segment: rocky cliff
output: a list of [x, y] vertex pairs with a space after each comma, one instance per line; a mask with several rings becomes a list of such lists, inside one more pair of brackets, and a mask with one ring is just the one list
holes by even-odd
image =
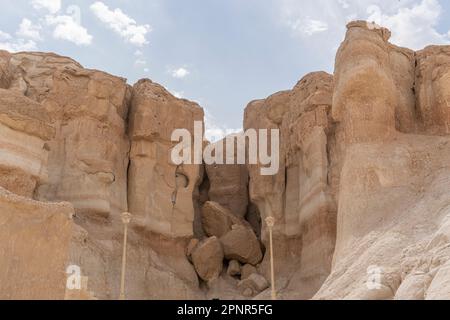
[[[176, 98], [160, 85], [145, 79], [131, 86], [123, 79], [99, 71], [86, 69], [72, 59], [46, 53], [0, 53], [0, 267], [5, 271], [0, 278], [1, 297], [8, 299], [117, 299], [119, 295], [123, 231], [120, 213], [130, 211], [133, 217], [129, 228], [126, 281], [127, 299], [264, 299], [270, 297], [270, 283], [267, 217], [275, 217], [274, 244], [276, 287], [280, 299], [427, 299], [450, 298], [450, 81], [450, 46], [432, 46], [417, 52], [389, 44], [390, 30], [361, 21], [349, 23], [346, 36], [337, 53], [334, 75], [316, 71], [303, 77], [294, 88], [250, 103], [245, 110], [244, 129], [278, 129], [280, 133], [280, 169], [276, 175], [260, 175], [261, 164], [174, 164], [169, 154], [175, 145], [171, 138], [173, 130], [183, 128], [193, 133], [195, 121], [203, 121], [203, 109], [194, 102]], [[83, 285], [74, 288], [66, 285], [72, 274], [69, 270], [79, 270]], [[204, 140], [203, 149], [213, 146]]]

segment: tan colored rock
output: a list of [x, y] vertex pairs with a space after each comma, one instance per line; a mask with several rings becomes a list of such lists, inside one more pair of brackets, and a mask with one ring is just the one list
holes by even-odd
[[[427, 300], [450, 300], [450, 279], [449, 275], [450, 269], [450, 260], [449, 260], [441, 266], [434, 277], [426, 291], [425, 298]], [[429, 283], [425, 282], [425, 287]]]
[[202, 214], [201, 218], [203, 229], [208, 236], [215, 236], [219, 238], [223, 236], [231, 230], [233, 225], [236, 224], [243, 225], [247, 227], [250, 227], [248, 223], [244, 220], [237, 217], [233, 214], [226, 208], [216, 202], [208, 201], [203, 206], [201, 210]]
[[446, 46], [430, 46], [416, 53], [416, 59], [417, 63], [416, 74], [416, 102], [420, 120], [424, 131], [431, 134], [448, 135], [450, 132], [450, 113], [449, 109], [450, 101], [450, 47]]
[[[128, 210], [127, 178], [130, 144], [126, 131], [128, 124], [128, 111], [131, 98], [131, 88], [126, 84], [126, 80], [98, 71], [86, 69], [71, 59], [52, 54], [38, 53], [20, 53], [0, 58], [1, 71], [7, 80], [4, 86], [7, 92], [0, 94], [5, 106], [0, 113], [0, 124], [17, 131], [22, 135], [0, 134], [0, 140], [7, 136], [7, 142], [17, 145], [8, 151], [23, 150], [34, 154], [33, 162], [22, 155], [16, 156], [18, 165], [25, 164], [24, 168], [30, 172], [22, 173], [9, 165], [2, 169], [2, 184], [16, 187], [13, 191], [33, 196], [42, 201], [67, 200], [74, 205], [76, 213], [74, 220], [80, 226], [72, 236], [67, 251], [71, 262], [80, 266], [83, 275], [89, 278], [88, 292], [101, 299], [117, 299], [119, 294], [123, 226], [120, 220], [120, 213]], [[177, 299], [196, 299], [204, 297], [198, 286], [198, 277], [185, 255], [186, 244], [184, 240], [162, 239], [160, 235], [137, 235], [130, 229], [127, 269], [130, 275], [127, 279], [127, 297], [138, 299]], [[47, 180], [40, 176], [36, 179], [35, 170], [48, 171]], [[8, 160], [0, 156], [0, 162]], [[47, 139], [48, 131], [52, 136]], [[137, 226], [137, 220], [131, 223]], [[155, 291], [148, 288], [160, 288]]]
[[186, 256], [189, 258], [191, 258], [192, 252], [193, 252], [200, 242], [199, 240], [194, 238], [190, 240], [186, 249]]
[[[224, 157], [223, 161], [225, 164], [219, 164], [205, 165], [206, 172], [209, 180], [210, 185], [208, 193], [209, 200], [217, 203], [228, 209], [233, 214], [240, 218], [244, 218], [247, 212], [248, 202], [248, 171], [245, 164], [237, 164], [237, 148], [235, 148], [233, 164], [226, 164], [228, 160]], [[221, 144], [225, 155], [228, 155], [227, 147], [225, 139], [215, 143], [215, 145]]]
[[[292, 290], [296, 291], [295, 287], [302, 287], [304, 295], [300, 298], [310, 298], [319, 288], [330, 272], [336, 232], [336, 212], [335, 195], [339, 186], [339, 154], [335, 153], [334, 133], [332, 125], [331, 112], [333, 89], [333, 76], [322, 72], [308, 74], [291, 90], [275, 94], [264, 100], [255, 101], [249, 104], [245, 111], [244, 128], [267, 128], [280, 130], [280, 171], [274, 176], [260, 176], [259, 165], [249, 165], [250, 181], [250, 201], [257, 206], [262, 222], [262, 239], [267, 248], [268, 242], [268, 229], [264, 222], [265, 218], [272, 215], [276, 220], [274, 235], [276, 260], [285, 262], [278, 265], [278, 275], [293, 275], [291, 280]], [[269, 257], [267, 254], [262, 265], [265, 276], [269, 275]], [[330, 163], [334, 159], [338, 163]]]
[[39, 53], [18, 53], [11, 56], [10, 65], [13, 75], [9, 91], [24, 95], [41, 106], [47, 119], [38, 125], [51, 125], [57, 133], [47, 145], [49, 151], [48, 160], [49, 180], [40, 185], [36, 193], [37, 199], [51, 201], [67, 200], [73, 204], [78, 215], [83, 217], [83, 222], [88, 229], [95, 227], [94, 219], [103, 218], [111, 220], [118, 219], [121, 212], [127, 210], [126, 177], [128, 159], [129, 143], [125, 133], [129, 91], [125, 79], [115, 77], [99, 71], [85, 69], [72, 59], [51, 54]]
[[[409, 299], [445, 299], [449, 297], [450, 225], [449, 189], [450, 185], [449, 46], [432, 46], [416, 52], [389, 44], [390, 30], [362, 21], [349, 23], [346, 37], [337, 54], [334, 76], [318, 71], [304, 76], [294, 88], [250, 103], [245, 111], [244, 129], [280, 129], [280, 170], [275, 176], [261, 176], [261, 165], [173, 165], [170, 158], [171, 134], [174, 129], [185, 128], [192, 133], [194, 120], [203, 121], [203, 112], [197, 104], [174, 97], [163, 88], [149, 80], [141, 80], [132, 89], [123, 79], [98, 71], [85, 69], [72, 59], [45, 53], [0, 53], [0, 270], [0, 294], [6, 299], [117, 299], [119, 295], [123, 229], [119, 213], [131, 210], [133, 218], [129, 229], [126, 282], [126, 299], [269, 299], [270, 260], [266, 217], [276, 218], [273, 232], [276, 285], [280, 299]], [[74, 291], [65, 289], [68, 265], [80, 266], [82, 287]], [[68, 200], [72, 205], [46, 202]], [[229, 260], [228, 270], [222, 270], [224, 259]], [[198, 275], [208, 283], [200, 286]], [[53, 259], [45, 259], [50, 251]]]
[[[397, 118], [396, 100], [402, 90], [391, 83], [392, 73], [384, 54], [393, 48], [381, 34], [383, 30], [366, 28], [363, 23], [349, 24], [349, 30], [337, 63], [352, 69], [361, 70], [361, 74], [378, 73], [377, 83], [384, 82], [384, 91], [380, 86], [377, 93], [379, 101], [370, 98], [371, 109], [363, 113], [368, 122], [365, 129], [354, 126], [349, 130], [344, 123], [350, 114], [339, 120], [338, 126], [348, 135], [360, 138], [347, 140], [346, 150], [342, 165], [338, 202], [337, 235], [332, 272], [314, 298], [319, 299], [421, 299], [429, 297], [428, 292], [433, 292], [430, 297], [445, 296], [445, 279], [439, 280], [439, 290], [428, 288], [428, 279], [446, 263], [449, 253], [444, 244], [446, 217], [449, 211], [444, 195], [449, 185], [449, 170], [443, 163], [450, 161], [449, 137], [430, 136], [423, 134], [400, 133], [392, 119], [392, 111]], [[367, 80], [366, 86], [359, 83], [365, 79], [354, 72], [348, 73], [349, 79], [354, 77], [354, 82], [345, 80], [345, 68], [337, 68], [337, 83], [333, 103], [333, 109], [340, 105], [352, 113], [352, 104], [357, 109], [358, 101], [368, 98], [360, 88], [365, 88], [375, 80]], [[370, 290], [367, 286], [367, 279], [371, 277], [369, 269], [380, 269], [380, 290]], [[374, 57], [374, 45], [382, 49]], [[378, 72], [371, 66], [375, 60], [378, 64]], [[361, 54], [356, 60], [352, 50]], [[414, 119], [420, 128], [422, 119]], [[378, 112], [382, 109], [386, 112], [384, 116]], [[354, 124], [360, 120], [353, 119]], [[382, 133], [377, 136], [377, 130]]]
[[241, 274], [241, 268], [240, 263], [236, 260], [231, 260], [229, 263], [227, 271], [227, 274], [231, 276], [237, 276]]
[[0, 158], [0, 185], [10, 191], [32, 199], [39, 184], [47, 183], [48, 178], [47, 164], [49, 152], [47, 142], [54, 136], [55, 132], [51, 125], [49, 116], [46, 110], [39, 104], [17, 93], [8, 90], [0, 89], [0, 150], [2, 154]]
[[197, 272], [201, 279], [206, 281], [210, 281], [218, 278], [222, 271], [224, 255], [221, 243], [220, 242], [217, 237], [211, 237], [200, 242], [192, 253], [192, 261]]
[[269, 288], [269, 284], [267, 280], [262, 276], [254, 273], [244, 280], [241, 280], [238, 284], [238, 288], [242, 291], [244, 296], [248, 297], [251, 296], [256, 295]]
[[259, 263], [263, 257], [260, 244], [254, 233], [250, 228], [240, 225], [233, 225], [232, 230], [220, 238], [224, 250], [225, 258], [229, 260], [237, 260], [242, 263], [247, 263], [255, 265]]
[[193, 196], [200, 182], [200, 165], [175, 166], [170, 159], [171, 150], [177, 143], [171, 142], [172, 130], [184, 128], [194, 133], [194, 121], [203, 121], [203, 110], [195, 103], [176, 98], [159, 85], [147, 80], [141, 80], [134, 86], [132, 104], [129, 117], [129, 130], [132, 141], [130, 157], [131, 161], [128, 176], [128, 188], [129, 210], [135, 214], [143, 229], [171, 237], [188, 237], [193, 235], [194, 209]]
[[227, 273], [223, 273], [218, 279], [208, 282], [208, 291], [206, 296], [208, 300], [218, 299], [221, 300], [244, 300], [245, 298], [240, 291], [237, 286], [238, 280], [233, 277], [226, 274]]
[[255, 274], [253, 273], [258, 273], [257, 269], [255, 266], [248, 264], [244, 264], [246, 265], [242, 266], [241, 273], [241, 280], [244, 280], [250, 277], [250, 275]]
[[397, 291], [395, 295], [395, 300], [425, 300], [425, 295], [430, 284], [432, 279], [429, 274], [422, 273], [420, 274], [412, 274], [407, 276], [403, 281]]
[[7, 89], [10, 87], [13, 75], [11, 71], [11, 67], [10, 63], [11, 55], [10, 53], [6, 51], [0, 50], [0, 88]]
[[0, 298], [6, 300], [60, 300], [64, 299], [66, 284], [66, 269], [69, 263], [68, 255], [73, 225], [72, 217], [74, 208], [68, 203], [47, 203], [39, 202], [13, 194], [0, 187], [0, 267], [2, 271], [0, 275]]

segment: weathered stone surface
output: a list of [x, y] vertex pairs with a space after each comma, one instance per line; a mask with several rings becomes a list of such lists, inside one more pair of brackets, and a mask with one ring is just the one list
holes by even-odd
[[237, 260], [242, 263], [247, 263], [255, 265], [259, 263], [263, 257], [260, 244], [253, 231], [249, 228], [242, 225], [233, 225], [232, 230], [220, 238], [224, 250], [225, 258], [229, 260]]
[[41, 105], [27, 98], [22, 95], [8, 90], [0, 89], [0, 149], [1, 153], [0, 162], [0, 185], [10, 191], [23, 196], [30, 198], [34, 197], [34, 193], [39, 184], [47, 183], [48, 177], [47, 165], [49, 149], [46, 143], [54, 136], [55, 132], [51, 125], [50, 118], [45, 108]]
[[201, 278], [206, 281], [210, 281], [218, 278], [222, 271], [223, 267], [223, 263], [224, 255], [221, 243], [220, 242], [217, 237], [211, 237], [200, 242], [192, 253], [192, 261], [197, 272], [200, 277]]
[[254, 266], [249, 264], [246, 264], [242, 267], [241, 272], [241, 280], [244, 280], [250, 277], [250, 275], [255, 274], [253, 273], [258, 273], [257, 270], [258, 269]]
[[236, 276], [241, 274], [241, 268], [240, 263], [236, 260], [231, 260], [229, 263], [227, 271], [227, 274], [231, 276]]
[[0, 187], [0, 267], [2, 271], [0, 275], [0, 299], [17, 300], [64, 299], [66, 284], [66, 268], [68, 263], [70, 243], [73, 225], [72, 216], [74, 211], [72, 206], [68, 203], [47, 203], [39, 202], [13, 194]]
[[[245, 164], [237, 164], [238, 155], [237, 148], [235, 148], [233, 164], [226, 164], [227, 158], [223, 157], [223, 161], [225, 164], [219, 164], [205, 165], [206, 172], [210, 183], [209, 191], [208, 192], [209, 200], [217, 203], [230, 210], [230, 212], [240, 218], [244, 218], [247, 212], [248, 202], [248, 171]], [[217, 145], [222, 144], [223, 155], [229, 155], [225, 139], [214, 144]]]
[[402, 282], [395, 295], [395, 300], [424, 300], [426, 292], [432, 280], [431, 276], [425, 273], [419, 273], [417, 274], [411, 274], [406, 277]]
[[245, 226], [250, 227], [248, 223], [243, 219], [239, 218], [234, 215], [226, 208], [216, 202], [208, 201], [203, 205], [202, 210], [202, 214], [201, 218], [203, 229], [208, 236], [215, 236], [219, 238], [223, 236], [231, 230], [233, 225], [237, 224]]
[[11, 55], [8, 51], [0, 50], [0, 88], [6, 89], [9, 88], [12, 80], [13, 75], [11, 71], [11, 67], [10, 63]]
[[[51, 54], [0, 52], [0, 230], [0, 296], [6, 299], [117, 299], [119, 295], [123, 229], [119, 213], [129, 210], [134, 215], [129, 229], [126, 282], [127, 299], [268, 299], [270, 292], [267, 281], [270, 277], [267, 217], [276, 218], [273, 232], [276, 285], [279, 299], [444, 299], [449, 297], [450, 225], [450, 111], [450, 52], [448, 46], [432, 46], [416, 52], [389, 44], [390, 31], [363, 21], [349, 23], [345, 39], [338, 51], [334, 75], [316, 71], [303, 77], [292, 90], [277, 93], [265, 99], [251, 102], [245, 110], [244, 129], [280, 129], [280, 170], [275, 176], [261, 176], [261, 165], [174, 165], [170, 158], [172, 130], [185, 128], [192, 134], [194, 121], [203, 121], [203, 112], [197, 104], [174, 97], [162, 87], [148, 80], [141, 80], [132, 88], [123, 79], [98, 71], [85, 69], [72, 59]], [[74, 291], [65, 289], [66, 267], [80, 266], [82, 287]], [[65, 205], [48, 201], [69, 201]], [[222, 270], [225, 258], [229, 270]], [[198, 276], [208, 284], [200, 284]]]
[[48, 154], [48, 180], [40, 185], [36, 193], [37, 198], [44, 201], [55, 201], [64, 200], [72, 203], [78, 216], [83, 218], [83, 223], [88, 229], [97, 227], [93, 221], [100, 216], [109, 220], [119, 219], [119, 214], [127, 209], [126, 177], [128, 162], [129, 143], [125, 133], [129, 91], [125, 79], [112, 76], [99, 71], [85, 69], [72, 59], [51, 54], [39, 53], [18, 53], [11, 56], [10, 65], [13, 75], [8, 91], [23, 95], [40, 105], [40, 109], [47, 111], [40, 113], [48, 119], [42, 119], [39, 125], [51, 125], [56, 134], [47, 144]]
[[[450, 172], [447, 164], [450, 159], [449, 136], [441, 137], [422, 134], [400, 133], [395, 121], [397, 100], [399, 88], [391, 84], [392, 72], [386, 63], [385, 52], [392, 47], [382, 35], [382, 29], [367, 28], [363, 23], [349, 24], [349, 30], [337, 63], [359, 70], [366, 75], [373, 73], [372, 80], [363, 85], [361, 79], [351, 73], [347, 74], [356, 82], [345, 80], [345, 69], [337, 68], [333, 109], [338, 106], [359, 110], [358, 105], [364, 95], [360, 88], [366, 88], [377, 74], [378, 98], [370, 100], [371, 107], [362, 113], [367, 121], [365, 128], [354, 126], [349, 127], [344, 123], [350, 114], [338, 120], [338, 126], [350, 139], [338, 139], [337, 143], [345, 143], [346, 152], [343, 158], [338, 201], [337, 235], [332, 272], [314, 298], [321, 299], [417, 299], [443, 297], [446, 291], [444, 278], [439, 280], [439, 290], [428, 288], [428, 281], [440, 270], [445, 270], [445, 263], [449, 258], [445, 243], [446, 217], [449, 213], [447, 190], [450, 184]], [[371, 269], [380, 270], [380, 286], [378, 290], [372, 290], [366, 285]], [[427, 125], [421, 129], [423, 119], [417, 118], [416, 122], [419, 131], [433, 132], [437, 127]], [[352, 51], [361, 53], [356, 61]], [[361, 121], [355, 112], [354, 124]], [[380, 53], [374, 49], [374, 44], [381, 49]], [[419, 88], [428, 86], [418, 82]], [[373, 67], [376, 60], [378, 71]], [[378, 110], [384, 110], [384, 116]], [[436, 134], [443, 134], [437, 130]]]
[[[75, 208], [74, 221], [78, 224], [66, 249], [71, 263], [79, 266], [83, 275], [89, 279], [88, 288], [83, 291], [101, 299], [117, 299], [119, 294], [123, 227], [120, 218], [120, 213], [128, 210], [128, 168], [130, 143], [126, 130], [129, 123], [129, 108], [132, 90], [125, 80], [99, 71], [85, 69], [72, 59], [44, 53], [26, 53], [10, 54], [0, 52], [0, 100], [0, 149], [6, 151], [0, 155], [0, 184], [17, 194], [33, 197], [42, 201], [69, 201]], [[127, 283], [127, 297], [138, 299], [159, 298], [197, 299], [204, 297], [198, 286], [198, 279], [194, 269], [185, 256], [186, 243], [182, 240], [167, 239], [163, 241], [160, 235], [135, 235], [133, 230], [140, 230], [137, 219], [131, 223], [135, 228], [130, 231]], [[171, 193], [166, 195], [170, 203]], [[160, 288], [154, 292], [148, 288]], [[68, 294], [68, 298], [79, 296]]]
[[416, 74], [416, 100], [419, 120], [424, 131], [431, 134], [446, 135], [450, 134], [450, 47], [446, 46], [430, 46], [418, 52], [416, 58], [417, 63]]
[[186, 256], [189, 258], [191, 258], [192, 252], [193, 252], [200, 242], [199, 240], [194, 238], [190, 240], [187, 247], [186, 248]]
[[269, 287], [269, 284], [267, 280], [262, 276], [258, 274], [253, 274], [244, 280], [241, 280], [238, 284], [238, 288], [242, 291], [244, 296], [249, 296], [256, 295], [265, 290]]
[[196, 104], [186, 100], [178, 99], [173, 96], [161, 86], [148, 80], [141, 80], [134, 86], [133, 91], [132, 105], [129, 117], [129, 130], [132, 141], [130, 157], [131, 161], [128, 176], [128, 188], [129, 210], [134, 212], [143, 229], [172, 237], [187, 237], [193, 235], [194, 208], [193, 195], [200, 182], [200, 165], [187, 165], [177, 166], [172, 163], [170, 150], [176, 145], [171, 139], [172, 132], [176, 129], [185, 128], [194, 134], [194, 121], [203, 121], [203, 110]]
[[[278, 273], [284, 275], [293, 274], [292, 287], [298, 286], [304, 288], [302, 298], [309, 298], [318, 290], [330, 271], [336, 231], [336, 207], [334, 195], [337, 191], [339, 184], [339, 163], [331, 163], [332, 157], [340, 158], [330, 154], [334, 147], [334, 141], [331, 112], [333, 89], [333, 76], [322, 72], [308, 74], [291, 90], [275, 94], [264, 100], [255, 101], [249, 104], [245, 112], [244, 129], [256, 128], [280, 129], [280, 170], [276, 176], [260, 176], [259, 165], [249, 165], [250, 181], [250, 201], [256, 205], [262, 220], [262, 240], [267, 247], [268, 241], [268, 229], [264, 222], [265, 218], [272, 215], [276, 220], [274, 234], [276, 259], [285, 262], [278, 265]], [[268, 254], [263, 261], [264, 274], [268, 276]]]

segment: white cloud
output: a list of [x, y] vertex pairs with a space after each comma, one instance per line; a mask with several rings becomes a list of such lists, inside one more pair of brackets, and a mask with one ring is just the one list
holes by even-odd
[[345, 26], [349, 21], [359, 19], [373, 21], [392, 30], [392, 37], [391, 41], [395, 44], [415, 49], [419, 49], [429, 44], [445, 44], [450, 41], [449, 34], [440, 32], [436, 29], [443, 10], [438, 0], [404, 0], [400, 1], [384, 0], [340, 0], [336, 1], [322, 0], [308, 1], [299, 6], [297, 0], [281, 0], [280, 19], [294, 34], [302, 37], [306, 45], [315, 50], [326, 48], [332, 48], [328, 59], [332, 59], [334, 51], [342, 40], [345, 30]]
[[21, 38], [15, 39], [8, 33], [4, 32], [0, 30], [0, 50], [5, 50], [10, 52], [31, 51], [36, 50], [37, 48], [36, 42], [32, 40], [26, 40]]
[[148, 63], [144, 55], [144, 52], [139, 49], [134, 52], [134, 56], [136, 57], [134, 64], [136, 67], [144, 67], [143, 71], [146, 73], [150, 70], [147, 67]]
[[290, 23], [293, 30], [298, 31], [303, 34], [309, 36], [314, 35], [312, 34], [323, 32], [328, 30], [328, 25], [327, 23], [323, 21], [308, 18], [304, 19], [298, 19]]
[[31, 2], [32, 6], [36, 9], [45, 9], [49, 11], [50, 13], [54, 14], [58, 12], [61, 8], [61, 0], [32, 0]]
[[41, 27], [40, 25], [36, 25], [32, 23], [33, 22], [28, 19], [24, 18], [20, 24], [19, 29], [16, 33], [17, 36], [24, 38], [28, 38], [37, 41], [41, 41], [42, 39], [40, 32], [42, 28]]
[[450, 43], [449, 34], [442, 34], [438, 32], [436, 28], [440, 17], [442, 13], [442, 8], [437, 0], [422, 0], [421, 2], [406, 8], [401, 8], [393, 14], [386, 14], [380, 7], [375, 5], [368, 8], [369, 15], [368, 20], [373, 21], [388, 28], [392, 31], [392, 42], [398, 45], [408, 47], [414, 49], [420, 49], [430, 44], [446, 44]]
[[138, 25], [136, 21], [127, 15], [119, 8], [112, 10], [102, 2], [98, 1], [90, 6], [90, 8], [97, 18], [104, 23], [111, 29], [123, 38], [129, 43], [138, 46], [142, 46], [149, 43], [146, 38], [147, 34], [151, 32], [151, 28], [148, 24]]
[[11, 36], [8, 34], [4, 32], [0, 31], [0, 50], [5, 50], [10, 52], [31, 51], [38, 49], [36, 43], [32, 40], [27, 40], [21, 39], [13, 40]]
[[12, 38], [10, 34], [7, 33], [0, 30], [0, 41], [10, 40]]
[[244, 130], [241, 128], [230, 128], [223, 124], [219, 121], [217, 121], [216, 117], [210, 113], [207, 107], [203, 106], [204, 112], [205, 136], [206, 139], [212, 143], [214, 143], [219, 141], [230, 135], [238, 133]]
[[171, 71], [172, 78], [173, 77], [179, 79], [180, 79], [184, 78], [190, 74], [190, 72], [186, 69], [182, 67], [179, 68]]
[[172, 95], [179, 99], [185, 98], [184, 97], [184, 92], [182, 91], [177, 91], [171, 90], [173, 91], [170, 91]]
[[135, 60], [135, 65], [141, 65], [145, 66], [147, 63], [148, 62], [144, 59], [139, 59]]
[[88, 33], [87, 29], [80, 25], [73, 16], [65, 15], [49, 15], [45, 18], [47, 25], [54, 26], [53, 35], [54, 38], [57, 39], [69, 41], [78, 45], [91, 45], [93, 37]]

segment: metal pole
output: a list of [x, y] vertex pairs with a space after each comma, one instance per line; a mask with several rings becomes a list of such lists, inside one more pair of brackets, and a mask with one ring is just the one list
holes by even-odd
[[266, 223], [269, 229], [269, 236], [270, 256], [271, 277], [271, 296], [272, 300], [277, 300], [275, 285], [274, 263], [273, 244], [273, 228], [275, 223], [275, 219], [271, 216], [267, 218], [266, 219]]
[[132, 214], [125, 212], [123, 213], [122, 214], [122, 221], [124, 225], [124, 233], [123, 246], [122, 265], [121, 274], [120, 293], [119, 300], [125, 300], [125, 280], [126, 264], [127, 242], [127, 236], [128, 224], [130, 223]]

